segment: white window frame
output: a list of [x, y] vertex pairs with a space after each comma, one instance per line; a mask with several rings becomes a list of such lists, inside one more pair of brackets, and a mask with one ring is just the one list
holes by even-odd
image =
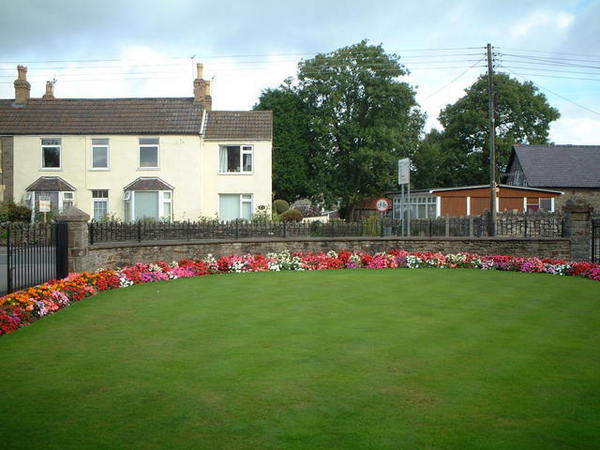
[[[219, 146], [219, 152], [218, 159], [219, 163], [218, 168], [218, 175], [250, 175], [254, 174], [255, 159], [254, 158], [254, 149], [253, 145], [247, 144], [224, 144]], [[240, 147], [240, 172], [221, 171], [221, 166], [220, 162], [221, 158], [221, 152], [229, 147]], [[251, 171], [244, 171], [243, 163], [245, 154], [249, 154], [251, 158]]]
[[[95, 221], [95, 206], [96, 202], [101, 202], [106, 204], [106, 213], [108, 216], [109, 212], [109, 190], [107, 189], [93, 189], [92, 192], [92, 214]], [[94, 191], [106, 191], [107, 193], [107, 197], [94, 197]]]
[[[138, 140], [138, 170], [158, 170], [160, 167], [160, 139], [151, 137], [139, 137]], [[156, 148], [157, 154], [157, 161], [156, 166], [148, 167], [141, 167], [141, 154], [142, 148]], [[141, 144], [140, 141], [142, 139], [157, 139], [157, 144]]]
[[[56, 138], [46, 137], [40, 139], [40, 145], [41, 149], [40, 158], [40, 164], [41, 170], [46, 171], [62, 171], [62, 138]], [[58, 146], [59, 152], [59, 167], [44, 167], [44, 148], [54, 148]], [[55, 145], [43, 144], [44, 139], [55, 139], [59, 141], [59, 144]]]
[[[173, 190], [159, 191], [141, 191], [130, 190], [125, 191], [123, 200], [126, 205], [129, 201], [129, 216], [132, 222], [139, 220], [139, 219], [135, 217], [135, 202], [136, 192], [158, 192], [158, 220], [165, 220], [172, 221], [174, 216], [173, 199]], [[164, 212], [164, 203], [170, 203], [171, 207], [171, 213], [169, 217], [165, 217]], [[165, 198], [165, 193], [170, 193], [170, 198]]]
[[[221, 209], [221, 195], [237, 195], [239, 198], [239, 215], [242, 216], [243, 206], [244, 203], [250, 203], [250, 208], [251, 214], [250, 219], [243, 219], [242, 217], [238, 217], [238, 219], [245, 220], [251, 220], [254, 215], [254, 194], [250, 193], [228, 193], [224, 192], [226, 193], [221, 193], [217, 194], [217, 198], [218, 210], [219, 212]], [[244, 199], [244, 196], [249, 196], [250, 198]]]
[[[110, 170], [110, 140], [107, 138], [92, 138], [92, 142], [90, 149], [90, 170], [95, 171], [105, 171]], [[94, 150], [97, 148], [107, 149], [106, 150], [107, 167], [94, 167]], [[96, 139], [106, 139], [108, 142], [108, 144], [94, 144], [93, 141]]]
[[[74, 207], [75, 205], [75, 196], [73, 191], [58, 191], [58, 207], [60, 212], [64, 212], [64, 205], [65, 201], [71, 201]], [[70, 198], [67, 197], [70, 196]]]
[[[173, 191], [159, 191], [159, 220], [163, 220], [165, 219], [169, 221], [173, 221]], [[168, 217], [165, 215], [164, 208], [165, 203], [170, 203], [170, 214]], [[169, 198], [166, 198], [165, 194], [169, 194]]]

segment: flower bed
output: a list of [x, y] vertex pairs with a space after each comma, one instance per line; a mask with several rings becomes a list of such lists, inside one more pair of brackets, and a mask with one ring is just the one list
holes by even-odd
[[487, 256], [465, 253], [452, 254], [411, 252], [400, 250], [393, 250], [388, 252], [372, 254], [345, 251], [321, 253], [282, 253], [262, 255], [232, 255], [216, 259], [210, 255], [202, 260], [185, 259], [170, 263], [137, 264], [117, 270], [100, 270], [95, 273], [74, 273], [61, 280], [52, 280], [47, 283], [0, 297], [0, 335], [6, 334], [54, 312], [101, 291], [164, 280], [202, 276], [218, 273], [235, 273], [288, 270], [303, 270], [411, 268], [433, 267], [438, 268], [471, 268], [475, 269], [547, 273], [557, 275], [582, 277], [600, 281], [600, 265], [586, 262], [569, 262], [562, 260], [517, 257], [501, 255]]

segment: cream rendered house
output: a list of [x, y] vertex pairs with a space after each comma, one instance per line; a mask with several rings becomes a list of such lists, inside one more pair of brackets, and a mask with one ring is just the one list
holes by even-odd
[[259, 210], [271, 210], [271, 188], [272, 115], [270, 111], [211, 111], [210, 82], [202, 78], [202, 65], [198, 64], [193, 97], [181, 98], [58, 99], [54, 97], [52, 84], [47, 82], [45, 95], [40, 99], [30, 98], [25, 66], [18, 66], [18, 78], [15, 82], [15, 99], [0, 100], [0, 148], [2, 159], [2, 182], [4, 199], [28, 205], [37, 212], [41, 200], [50, 200], [53, 209], [60, 211], [73, 204], [97, 220], [112, 218], [131, 221], [147, 218], [159, 220], [196, 220], [200, 218], [249, 219]]

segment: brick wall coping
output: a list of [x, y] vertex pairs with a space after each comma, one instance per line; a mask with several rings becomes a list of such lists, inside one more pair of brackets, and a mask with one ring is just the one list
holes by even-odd
[[558, 238], [538, 237], [534, 238], [516, 237], [400, 237], [395, 237], [365, 236], [363, 237], [330, 237], [326, 238], [316, 237], [291, 237], [283, 238], [279, 237], [271, 238], [248, 238], [235, 240], [225, 239], [187, 240], [168, 240], [146, 241], [141, 242], [133, 241], [126, 241], [98, 243], [89, 246], [90, 250], [122, 248], [152, 247], [171, 246], [217, 244], [252, 243], [300, 242], [336, 242], [351, 241], [356, 242], [365, 241], [388, 242], [412, 242], [429, 241], [434, 242], [451, 241], [458, 242], [462, 241], [469, 242], [534, 242], [538, 241], [547, 242], [551, 241], [556, 242], [562, 241], [566, 242], [571, 241], [567, 238]]

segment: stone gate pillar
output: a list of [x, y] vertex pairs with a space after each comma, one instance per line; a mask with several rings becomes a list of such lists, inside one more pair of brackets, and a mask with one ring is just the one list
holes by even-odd
[[571, 259], [575, 261], [591, 261], [591, 255], [592, 216], [593, 209], [590, 204], [583, 202], [574, 202], [570, 200], [565, 204], [563, 210], [566, 214], [565, 234], [571, 241]]
[[88, 270], [87, 261], [89, 241], [88, 232], [88, 223], [90, 219], [90, 215], [75, 207], [69, 207], [57, 219], [66, 223], [68, 228], [68, 269], [69, 273], [76, 272], [80, 272]]

